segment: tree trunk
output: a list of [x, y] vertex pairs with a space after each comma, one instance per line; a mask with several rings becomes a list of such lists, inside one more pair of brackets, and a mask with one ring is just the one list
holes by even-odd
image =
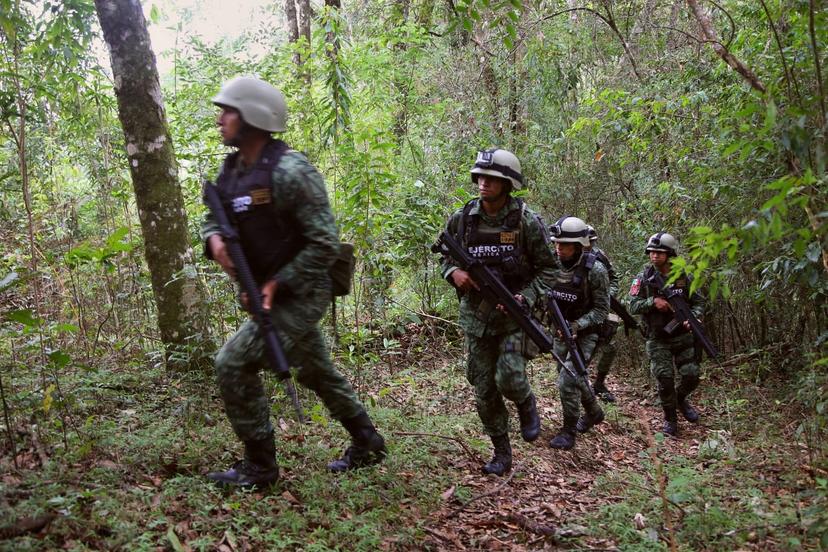
[[[310, 0], [298, 0], [299, 12], [299, 26], [300, 36], [305, 38], [305, 45], [309, 52], [311, 49], [311, 11]], [[309, 85], [311, 81], [311, 69], [309, 64], [307, 63], [308, 59], [303, 60], [303, 73], [305, 80]]]
[[206, 310], [201, 299], [204, 295], [195, 274], [183, 198], [177, 178], [177, 166], [165, 116], [156, 64], [141, 6], [138, 0], [95, 0], [97, 12], [110, 55], [120, 120], [124, 133], [126, 148], [144, 242], [145, 253], [157, 309], [160, 334], [165, 348], [168, 367], [177, 369], [194, 368], [203, 360], [201, 345], [205, 342]]
[[[287, 24], [289, 42], [295, 47], [299, 37], [299, 30], [295, 0], [285, 0], [285, 12]], [[293, 59], [294, 64], [299, 68], [301, 65], [301, 59], [298, 52], [294, 52]]]

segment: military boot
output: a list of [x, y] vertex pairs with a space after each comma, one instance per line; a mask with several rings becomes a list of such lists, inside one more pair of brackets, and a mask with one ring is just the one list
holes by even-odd
[[605, 375], [598, 375], [593, 385], [593, 390], [595, 395], [599, 397], [603, 401], [609, 403], [614, 403], [616, 400], [614, 396], [608, 389], [605, 384]]
[[676, 391], [677, 395], [677, 407], [687, 421], [693, 423], [697, 423], [699, 419], [698, 411], [690, 404], [687, 398], [690, 393], [698, 387], [699, 382], [699, 378], [694, 376], [686, 376], [681, 378], [680, 383]]
[[573, 448], [575, 444], [577, 419], [569, 419], [565, 418], [563, 426], [557, 435], [551, 440], [549, 444], [551, 448], [563, 450], [569, 450]]
[[587, 433], [593, 426], [603, 422], [605, 415], [594, 396], [589, 399], [583, 400], [582, 403], [584, 407], [584, 414], [580, 416], [576, 424], [576, 430], [580, 433]]
[[367, 413], [363, 411], [358, 415], [352, 418], [346, 419], [341, 422], [352, 438], [352, 443], [345, 451], [343, 457], [328, 464], [328, 469], [332, 472], [342, 472], [381, 463], [387, 454], [383, 437], [375, 429]]
[[221, 486], [235, 486], [244, 488], [259, 487], [265, 487], [277, 481], [279, 477], [279, 470], [275, 457], [275, 444], [273, 434], [262, 440], [244, 441], [245, 451], [244, 458], [234, 463], [231, 468], [223, 472], [214, 472], [208, 473], [207, 477]]
[[658, 384], [659, 396], [664, 414], [663, 434], [675, 437], [678, 433], [677, 412], [676, 392], [673, 378], [658, 378]]
[[509, 439], [508, 434], [496, 436], [490, 436], [494, 447], [494, 454], [491, 460], [483, 466], [482, 471], [486, 474], [493, 474], [498, 476], [502, 476], [511, 470], [512, 464], [512, 452]]
[[529, 442], [535, 441], [539, 435], [541, 427], [541, 421], [537, 411], [536, 400], [534, 394], [530, 393], [527, 399], [520, 403], [516, 403], [520, 419], [521, 435], [524, 441]]

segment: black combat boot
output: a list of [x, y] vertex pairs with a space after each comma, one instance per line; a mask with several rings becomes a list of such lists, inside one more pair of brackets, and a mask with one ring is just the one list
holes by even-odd
[[541, 421], [537, 411], [535, 396], [531, 393], [522, 403], [516, 403], [520, 419], [521, 435], [524, 441], [529, 442], [535, 441], [539, 435], [541, 427]]
[[367, 413], [363, 411], [358, 416], [340, 421], [352, 438], [352, 443], [345, 451], [343, 457], [328, 464], [328, 469], [332, 472], [342, 472], [381, 463], [387, 454], [383, 437], [375, 429]]
[[594, 396], [590, 398], [581, 400], [584, 408], [584, 414], [580, 416], [576, 424], [576, 430], [580, 433], [587, 433], [593, 426], [603, 422], [605, 415]]
[[605, 402], [610, 403], [614, 403], [616, 400], [614, 396], [608, 389], [605, 384], [605, 375], [599, 374], [596, 379], [593, 385], [593, 390], [595, 395]]
[[563, 450], [569, 450], [573, 448], [575, 444], [577, 419], [569, 419], [565, 418], [563, 426], [557, 435], [551, 440], [549, 444], [551, 448]]
[[677, 412], [676, 392], [673, 378], [658, 378], [658, 385], [659, 395], [664, 414], [663, 434], [675, 437], [678, 433]]
[[681, 378], [680, 383], [676, 391], [677, 395], [677, 407], [687, 421], [695, 424], [699, 421], [699, 415], [697, 411], [689, 402], [687, 398], [690, 393], [698, 387], [699, 383], [699, 378], [695, 376], [686, 376]]
[[508, 434], [496, 436], [490, 436], [494, 447], [494, 454], [491, 460], [483, 466], [482, 471], [486, 474], [493, 474], [498, 476], [502, 476], [511, 470], [512, 464], [512, 452], [509, 439]]
[[245, 451], [244, 458], [234, 463], [232, 467], [226, 471], [208, 473], [207, 477], [221, 486], [235, 486], [245, 488], [257, 487], [261, 488], [276, 482], [279, 477], [279, 470], [275, 456], [275, 444], [273, 434], [261, 440], [244, 441]]

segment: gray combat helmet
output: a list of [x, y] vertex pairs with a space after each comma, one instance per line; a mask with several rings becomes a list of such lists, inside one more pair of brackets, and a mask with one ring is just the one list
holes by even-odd
[[677, 239], [671, 234], [664, 232], [659, 232], [659, 233], [652, 235], [649, 239], [644, 253], [648, 253], [652, 251], [667, 253], [669, 257], [677, 256], [678, 243]]
[[586, 246], [590, 246], [589, 227], [582, 219], [573, 216], [565, 215], [550, 227], [551, 242], [570, 243], [577, 243]]
[[588, 236], [590, 241], [590, 243], [594, 242], [598, 240], [598, 236], [596, 230], [591, 225], [587, 225], [588, 232]]
[[471, 170], [471, 176], [472, 182], [477, 183], [477, 175], [490, 175], [506, 179], [510, 181], [514, 190], [519, 190], [523, 184], [523, 180], [520, 163], [517, 157], [512, 153], [503, 149], [491, 149], [478, 152], [477, 159], [474, 166]]
[[284, 94], [271, 85], [259, 79], [251, 77], [236, 77], [223, 85], [219, 93], [211, 101], [218, 106], [234, 108], [239, 111], [244, 122], [253, 127], [270, 132], [284, 132], [286, 128], [287, 109]]

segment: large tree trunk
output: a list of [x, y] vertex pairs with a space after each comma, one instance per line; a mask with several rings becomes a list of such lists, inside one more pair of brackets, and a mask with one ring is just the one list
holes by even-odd
[[[290, 44], [294, 46], [298, 40], [299, 36], [299, 31], [297, 15], [297, 10], [295, 0], [285, 0], [285, 11], [288, 33], [288, 37]], [[301, 59], [299, 53], [295, 52], [293, 56], [293, 62], [297, 67], [301, 67]]]
[[136, 0], [95, 0], [97, 12], [110, 55], [120, 120], [122, 125], [145, 248], [145, 256], [151, 275], [152, 286], [158, 313], [158, 323], [169, 367], [179, 369], [196, 367], [203, 358], [200, 345], [205, 342], [206, 314], [199, 282], [193, 275], [193, 253], [190, 243], [182, 193], [178, 182], [175, 156], [165, 116], [156, 64], [140, 2]]
[[[300, 36], [305, 38], [307, 48], [309, 52], [312, 50], [311, 23], [312, 16], [311, 11], [310, 0], [298, 0], [299, 12], [299, 16], [298, 20]], [[303, 62], [303, 74], [307, 83], [310, 84], [311, 80], [311, 67], [309, 63], [306, 63], [310, 60], [306, 58]]]

